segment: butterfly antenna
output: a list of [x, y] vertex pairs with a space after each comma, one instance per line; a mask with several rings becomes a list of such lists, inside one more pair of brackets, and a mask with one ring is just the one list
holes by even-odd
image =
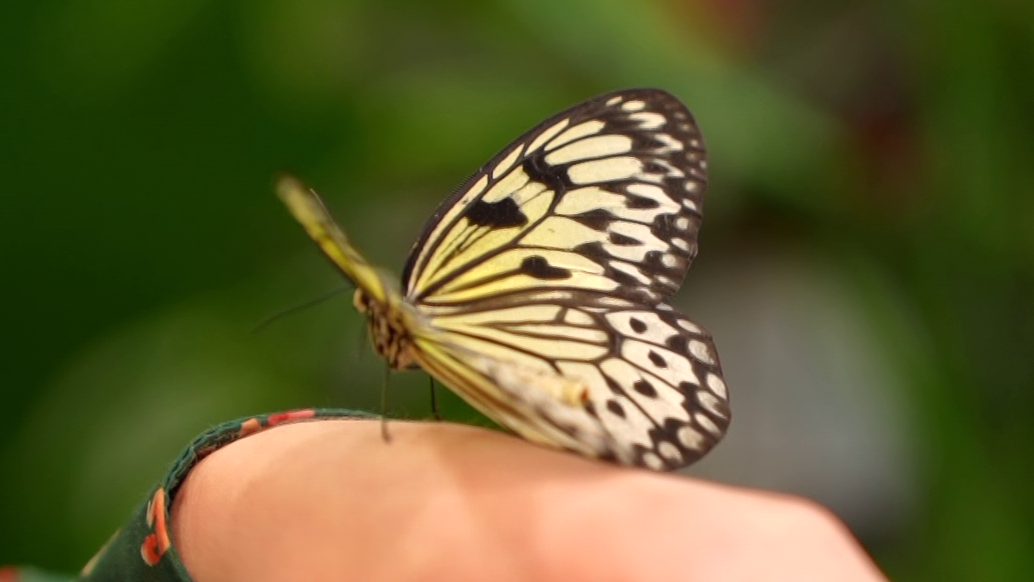
[[434, 377], [428, 376], [430, 383], [430, 402], [431, 410], [433, 418], [437, 421], [441, 421], [441, 417], [438, 409], [436, 395]]
[[381, 405], [381, 435], [385, 443], [389, 443], [391, 440], [388, 430], [387, 401], [387, 391], [390, 373], [390, 368], [385, 366], [384, 382], [382, 386]]
[[368, 336], [369, 327], [364, 320], [356, 329], [357, 333], [357, 340], [355, 345], [354, 354], [356, 360], [362, 361], [364, 357], [369, 351], [371, 345]]
[[350, 289], [349, 285], [344, 285], [322, 295], [286, 309], [270, 316], [263, 320], [251, 329], [249, 333], [254, 334], [260, 331], [272, 323], [286, 316], [319, 304], [328, 300]]

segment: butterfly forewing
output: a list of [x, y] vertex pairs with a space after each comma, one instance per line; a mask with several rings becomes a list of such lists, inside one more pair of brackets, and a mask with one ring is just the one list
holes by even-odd
[[632, 90], [600, 96], [546, 120], [496, 156], [440, 207], [413, 249], [403, 274], [403, 291], [411, 301], [438, 304], [459, 304], [493, 294], [545, 287], [590, 289], [654, 305], [676, 292], [696, 252], [706, 178], [706, 164], [702, 140], [691, 114], [675, 97], [658, 90]]

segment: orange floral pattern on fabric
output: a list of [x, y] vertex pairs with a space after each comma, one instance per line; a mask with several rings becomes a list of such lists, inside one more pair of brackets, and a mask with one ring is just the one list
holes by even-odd
[[257, 417], [253, 417], [241, 422], [238, 435], [240, 439], [264, 430], [278, 425], [296, 421], [308, 420], [316, 417], [317, 413], [316, 409], [302, 409], [268, 415], [263, 418]]
[[249, 436], [262, 430], [263, 427], [259, 419], [253, 417], [241, 422], [238, 434], [238, 438], [243, 438]]
[[164, 488], [158, 488], [149, 502], [146, 512], [146, 520], [153, 533], [146, 536], [140, 550], [143, 561], [150, 566], [156, 565], [163, 555], [171, 546], [166, 525], [166, 496]]
[[303, 420], [307, 420], [315, 417], [316, 413], [315, 409], [302, 409], [281, 413], [271, 414], [267, 416], [268, 427], [271, 427], [288, 422]]

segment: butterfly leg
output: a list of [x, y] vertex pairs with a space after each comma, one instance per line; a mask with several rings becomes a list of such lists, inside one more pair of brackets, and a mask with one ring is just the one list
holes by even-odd
[[385, 443], [390, 443], [391, 439], [388, 430], [387, 399], [387, 389], [389, 377], [391, 370], [387, 367], [385, 367], [385, 371], [384, 382], [382, 387], [381, 404], [381, 432], [382, 438]]
[[428, 376], [430, 381], [430, 403], [432, 415], [435, 421], [440, 421], [442, 420], [438, 409], [436, 396], [435, 385], [433, 377]]

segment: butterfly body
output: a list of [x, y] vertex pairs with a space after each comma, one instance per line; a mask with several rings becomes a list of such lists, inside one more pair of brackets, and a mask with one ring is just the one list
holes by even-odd
[[412, 343], [411, 331], [419, 326], [420, 316], [403, 301], [398, 301], [393, 305], [383, 303], [368, 296], [361, 289], [357, 289], [353, 297], [353, 304], [357, 311], [366, 317], [371, 341], [376, 352], [385, 358], [391, 370], [411, 368], [416, 365], [411, 353]]
[[278, 193], [327, 256], [357, 287], [353, 304], [367, 318], [373, 345], [394, 370], [418, 365], [496, 422], [531, 441], [593, 457], [660, 470], [685, 466], [703, 455], [722, 437], [729, 422], [728, 397], [711, 336], [669, 305], [696, 253], [706, 175], [703, 144], [691, 115], [679, 101], [663, 91], [644, 89], [611, 93], [585, 102], [544, 121], [495, 156], [439, 207], [410, 252], [399, 287], [356, 252], [315, 195], [290, 178], [280, 182]]

